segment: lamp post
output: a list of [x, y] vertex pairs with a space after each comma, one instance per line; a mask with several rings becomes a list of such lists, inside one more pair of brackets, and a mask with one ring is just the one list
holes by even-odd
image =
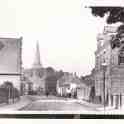
[[12, 88], [13, 94], [13, 102], [14, 104], [14, 99], [15, 95], [14, 88]]
[[106, 76], [105, 75], [107, 64], [106, 63], [102, 63], [103, 71], [103, 95], [104, 99], [103, 97], [104, 101], [104, 112], [105, 110], [105, 100], [106, 102], [105, 98], [106, 100], [105, 91], [105, 86], [106, 88], [105, 82]]

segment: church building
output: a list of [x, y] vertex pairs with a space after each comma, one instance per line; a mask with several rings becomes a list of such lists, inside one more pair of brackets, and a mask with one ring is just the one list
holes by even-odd
[[45, 74], [46, 76], [45, 67], [44, 69], [41, 63], [40, 57], [40, 53], [38, 41], [36, 45], [35, 57], [34, 62], [31, 68], [29, 69], [24, 69], [23, 75], [24, 75], [26, 81], [24, 81], [25, 83], [26, 89], [29, 91], [30, 90], [38, 92], [38, 91], [40, 92], [44, 92], [45, 90]]

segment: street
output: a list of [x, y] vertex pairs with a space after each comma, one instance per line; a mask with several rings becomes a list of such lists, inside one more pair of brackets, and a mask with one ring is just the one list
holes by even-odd
[[32, 102], [19, 110], [32, 111], [97, 111], [97, 109], [95, 107], [84, 104], [83, 105], [79, 103], [74, 99], [68, 99], [60, 97], [56, 97], [52, 96], [46, 97], [45, 96], [38, 99], [37, 97], [35, 101], [35, 97], [31, 97], [31, 96], [28, 98], [33, 99], [33, 102]]

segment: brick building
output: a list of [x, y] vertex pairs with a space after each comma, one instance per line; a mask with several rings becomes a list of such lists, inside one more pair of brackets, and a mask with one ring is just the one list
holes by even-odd
[[[95, 52], [95, 88], [96, 96], [98, 96], [101, 103], [105, 103], [109, 105], [113, 105], [117, 107], [123, 103], [124, 87], [124, 50], [123, 35], [120, 39], [120, 45], [116, 47], [117, 46], [113, 47], [114, 43], [112, 42], [115, 37], [117, 33], [117, 27], [107, 26], [104, 29], [103, 33], [98, 35], [97, 40], [97, 49]], [[103, 65], [105, 62], [107, 66], [103, 67]], [[117, 42], [116, 39], [115, 42]]]

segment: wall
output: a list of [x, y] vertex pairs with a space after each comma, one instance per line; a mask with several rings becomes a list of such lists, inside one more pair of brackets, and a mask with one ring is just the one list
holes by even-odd
[[13, 74], [11, 73], [15, 74], [14, 73], [18, 74], [19, 73], [20, 75], [21, 71], [21, 62], [22, 64], [21, 55], [21, 44], [22, 46], [21, 42], [22, 38], [18, 39], [14, 38], [0, 38], [0, 74], [4, 74], [8, 73], [6, 74], [10, 73]]
[[4, 83], [6, 81], [11, 81], [13, 83], [14, 87], [18, 88], [19, 91], [20, 89], [20, 84], [21, 80], [20, 82], [20, 76], [14, 76], [10, 75], [12, 76], [4, 75], [0, 75], [0, 85]]
[[81, 84], [80, 87], [77, 88], [77, 98], [80, 99], [85, 100], [89, 100], [90, 93], [91, 89], [91, 87], [84, 84]]

